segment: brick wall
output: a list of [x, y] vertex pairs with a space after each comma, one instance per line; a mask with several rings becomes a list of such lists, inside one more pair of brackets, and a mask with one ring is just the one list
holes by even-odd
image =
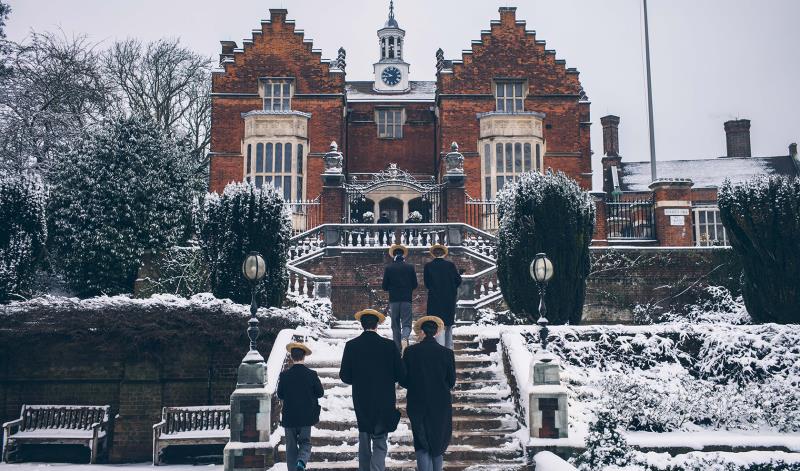
[[[525, 79], [529, 87], [524, 110], [546, 113], [543, 132], [546, 142], [545, 167], [561, 170], [574, 178], [586, 189], [591, 188], [590, 108], [588, 101], [581, 101], [582, 89], [576, 70], [567, 68], [564, 62], [556, 59], [555, 51], [547, 50], [544, 43], [536, 40], [535, 34], [526, 31], [524, 22], [517, 22], [514, 8], [500, 8], [501, 18], [499, 22], [492, 22], [490, 30], [481, 34], [481, 43], [472, 43], [471, 52], [462, 55], [462, 63], [453, 63], [452, 72], [437, 73], [438, 101], [440, 112], [440, 152], [446, 153], [451, 142], [456, 141], [465, 155], [476, 154], [479, 135], [477, 113], [495, 110], [493, 79], [500, 78]], [[468, 171], [468, 194], [477, 196], [475, 176], [481, 174]]]
[[587, 286], [583, 318], [583, 323], [605, 323], [632, 322], [634, 308], [638, 305], [656, 305], [653, 312], [663, 312], [696, 302], [705, 286], [724, 286], [734, 293], [740, 293], [739, 282], [742, 267], [731, 248], [619, 248], [597, 247], [591, 249], [592, 267]]
[[[329, 249], [324, 256], [315, 259], [300, 268], [315, 274], [333, 275], [332, 286], [332, 309], [335, 316], [340, 319], [351, 319], [355, 312], [367, 308], [373, 308], [385, 312], [388, 302], [388, 294], [382, 291], [382, 277], [385, 266], [391, 262], [388, 252], [382, 249]], [[414, 291], [413, 310], [415, 317], [425, 315], [427, 295], [423, 279], [424, 264], [431, 260], [427, 250], [412, 249], [407, 261], [415, 266], [420, 287]], [[464, 269], [468, 275], [489, 267], [482, 262], [465, 256], [457, 248], [450, 251], [450, 258], [460, 269]]]

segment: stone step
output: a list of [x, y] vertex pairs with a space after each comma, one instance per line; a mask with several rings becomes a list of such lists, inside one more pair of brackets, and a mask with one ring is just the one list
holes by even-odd
[[[480, 448], [492, 448], [513, 446], [515, 442], [514, 436], [504, 433], [489, 434], [483, 431], [459, 431], [452, 434], [451, 445], [470, 446]], [[333, 433], [313, 428], [311, 441], [313, 446], [330, 446], [343, 445], [354, 446], [358, 444], [358, 434], [357, 430], [340, 431]], [[399, 432], [389, 434], [389, 443], [399, 445], [413, 445], [413, 439], [411, 431]], [[285, 444], [283, 437], [281, 443]]]
[[[485, 355], [457, 355], [455, 359], [457, 370], [463, 369], [494, 366], [498, 363]], [[313, 361], [306, 362], [306, 367], [316, 370], [334, 368], [338, 370], [342, 364], [339, 358], [335, 360]]]
[[[500, 460], [501, 461], [493, 461], [491, 465], [487, 465], [483, 463], [456, 461], [445, 461], [443, 464], [443, 469], [449, 471], [522, 471], [527, 469], [526, 466], [513, 461], [508, 462]], [[332, 470], [347, 471], [359, 471], [359, 466], [357, 461], [332, 462], [314, 462], [314, 455], [312, 449], [312, 461], [308, 464], [306, 469]], [[387, 461], [386, 466], [386, 470], [399, 471], [416, 471], [416, 466], [414, 461]]]
[[[451, 445], [445, 453], [444, 457], [445, 461], [470, 461], [488, 463], [498, 460], [511, 460], [520, 458], [522, 454], [521, 449], [490, 448], [476, 448], [469, 446]], [[357, 459], [357, 446], [346, 447], [342, 446], [333, 446], [327, 447], [323, 446], [312, 448], [312, 461], [326, 461], [333, 462], [352, 461]], [[386, 460], [407, 461], [413, 461], [415, 458], [414, 447], [405, 445], [395, 446], [390, 445]], [[285, 447], [280, 444], [277, 454], [277, 460], [285, 463]]]
[[[506, 387], [508, 386], [507, 382], [496, 379], [479, 379], [475, 380], [469, 379], [458, 379], [454, 388], [454, 391], [464, 391], [485, 390], [486, 388], [501, 387]], [[337, 379], [339, 378], [326, 377], [328, 378], [320, 378], [324, 389], [328, 390], [336, 388], [345, 388], [349, 386]], [[403, 388], [398, 388], [399, 390]]]
[[[472, 415], [453, 416], [453, 431], [482, 431], [486, 433], [515, 433], [519, 428], [519, 424], [512, 414], [490, 417]], [[354, 414], [345, 420], [321, 420], [315, 427], [322, 430], [341, 431], [345, 431], [358, 428]], [[408, 420], [405, 416], [401, 419], [401, 423], [408, 427]]]
[[[472, 380], [497, 379], [498, 373], [496, 368], [493, 366], [491, 367], [463, 368], [456, 371], [456, 376], [457, 380]], [[332, 378], [338, 380], [339, 378], [339, 368], [318, 368], [316, 371], [320, 378]]]
[[[452, 411], [454, 416], [459, 415], [467, 415], [485, 417], [499, 417], [514, 413], [514, 405], [509, 401], [492, 404], [460, 403], [456, 403], [452, 405]], [[352, 402], [344, 398], [344, 401], [332, 401], [329, 403], [322, 402], [322, 414], [325, 418], [326, 412], [334, 412], [338, 414], [343, 411], [347, 411], [355, 415]], [[398, 400], [396, 406], [401, 412], [404, 417], [406, 408], [405, 400]]]

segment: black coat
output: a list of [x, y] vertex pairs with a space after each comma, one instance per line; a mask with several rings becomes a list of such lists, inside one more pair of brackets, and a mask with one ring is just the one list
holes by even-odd
[[277, 397], [283, 401], [281, 425], [285, 427], [297, 427], [312, 426], [319, 422], [320, 407], [317, 399], [323, 397], [324, 391], [319, 378], [316, 372], [301, 364], [297, 364], [280, 373], [277, 391]]
[[405, 380], [405, 370], [398, 350], [393, 341], [382, 337], [375, 331], [365, 331], [359, 336], [347, 342], [344, 349], [339, 376], [344, 383], [352, 385], [353, 403], [360, 432], [375, 433], [386, 431], [387, 424], [391, 424], [396, 415], [396, 404], [395, 383]]
[[389, 292], [389, 302], [412, 302], [412, 291], [418, 287], [418, 283], [414, 266], [404, 261], [394, 261], [385, 267], [382, 285], [382, 289]]
[[428, 292], [426, 314], [440, 317], [446, 326], [452, 326], [455, 322], [455, 312], [458, 292], [458, 288], [462, 281], [461, 277], [455, 265], [451, 262], [442, 258], [437, 258], [425, 264], [424, 271], [424, 282]]
[[424, 449], [434, 456], [443, 455], [450, 442], [452, 431], [452, 406], [451, 389], [455, 386], [456, 380], [454, 352], [438, 344], [434, 338], [426, 338], [419, 343], [406, 348], [403, 359], [407, 372], [406, 379], [401, 383], [407, 390], [407, 410], [413, 433], [415, 450]]

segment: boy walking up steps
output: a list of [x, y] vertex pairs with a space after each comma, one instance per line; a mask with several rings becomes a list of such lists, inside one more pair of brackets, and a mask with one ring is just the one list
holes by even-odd
[[311, 427], [319, 422], [320, 410], [318, 399], [324, 396], [324, 391], [317, 373], [304, 365], [305, 357], [311, 354], [311, 350], [301, 343], [289, 343], [286, 348], [292, 360], [292, 367], [280, 373], [277, 391], [277, 397], [283, 401], [281, 425], [284, 427], [286, 443], [286, 458], [288, 471], [304, 471], [311, 455]]

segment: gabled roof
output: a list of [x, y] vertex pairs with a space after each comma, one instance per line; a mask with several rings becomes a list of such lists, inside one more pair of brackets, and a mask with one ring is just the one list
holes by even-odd
[[384, 93], [378, 92], [373, 89], [374, 85], [374, 81], [354, 81], [346, 83], [345, 88], [348, 102], [429, 102], [434, 103], [436, 94], [436, 81], [410, 81], [410, 91], [403, 93]]
[[[688, 178], [694, 182], [694, 188], [713, 188], [722, 186], [725, 179], [730, 179], [732, 183], [739, 184], [761, 175], [777, 175], [798, 176], [798, 171], [790, 156], [776, 156], [772, 157], [758, 157], [738, 158], [724, 157], [709, 159], [658, 161], [657, 166], [658, 177], [670, 179], [677, 178]], [[651, 180], [650, 162], [621, 162], [619, 171], [621, 191], [648, 191]]]

